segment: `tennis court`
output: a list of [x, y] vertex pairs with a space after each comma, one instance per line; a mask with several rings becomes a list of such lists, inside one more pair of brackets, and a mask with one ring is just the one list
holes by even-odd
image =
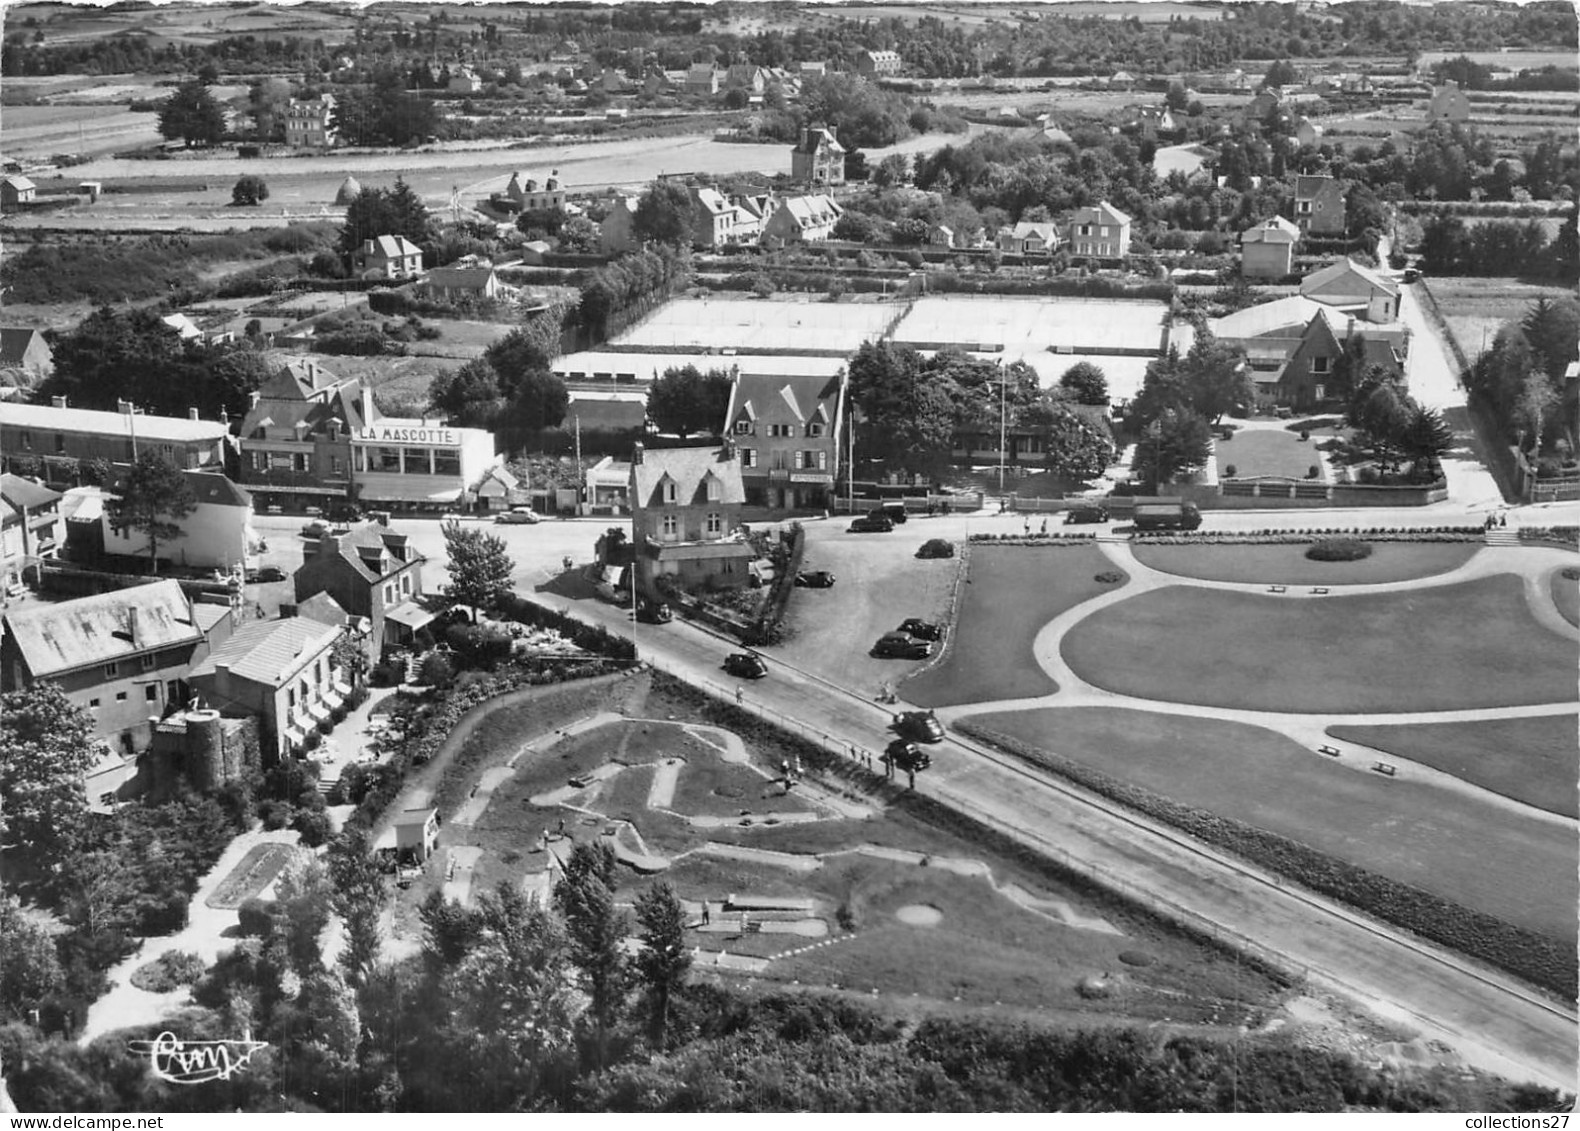
[[690, 347], [696, 351], [733, 349], [741, 353], [787, 350], [810, 355], [854, 352], [865, 341], [880, 338], [903, 307], [894, 304], [844, 303], [750, 299], [686, 298], [670, 302], [613, 340], [615, 345], [657, 348]]

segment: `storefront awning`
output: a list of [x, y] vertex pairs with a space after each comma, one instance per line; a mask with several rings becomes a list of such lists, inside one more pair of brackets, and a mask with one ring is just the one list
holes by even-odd
[[401, 477], [394, 475], [383, 475], [376, 481], [364, 479], [359, 501], [365, 505], [381, 503], [443, 505], [456, 503], [462, 499], [464, 488], [449, 485], [435, 488], [430, 476], [412, 475], [410, 483], [390, 482]]
[[414, 602], [405, 602], [386, 611], [385, 618], [414, 631], [420, 629], [436, 619], [435, 615]]

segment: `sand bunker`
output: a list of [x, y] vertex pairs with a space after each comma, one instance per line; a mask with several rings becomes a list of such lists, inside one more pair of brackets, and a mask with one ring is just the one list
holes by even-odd
[[908, 925], [929, 927], [938, 925], [943, 919], [942, 912], [937, 908], [930, 905], [916, 904], [902, 907], [896, 913], [896, 918]]

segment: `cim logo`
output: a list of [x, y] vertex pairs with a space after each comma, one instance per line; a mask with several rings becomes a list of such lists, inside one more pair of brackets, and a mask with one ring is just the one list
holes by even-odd
[[186, 1085], [200, 1084], [213, 1080], [226, 1080], [248, 1064], [255, 1053], [267, 1047], [267, 1043], [252, 1040], [249, 1034], [242, 1040], [182, 1041], [166, 1030], [151, 1040], [135, 1040], [128, 1043], [128, 1050], [135, 1054], [147, 1056], [156, 1075], [171, 1083]]

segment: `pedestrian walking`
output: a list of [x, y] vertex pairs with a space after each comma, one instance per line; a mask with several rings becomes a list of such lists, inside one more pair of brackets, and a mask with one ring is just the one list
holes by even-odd
[[1506, 513], [1500, 513], [1499, 518], [1499, 528], [1506, 528], [1507, 523], [1506, 520]]
[[1023, 518], [1023, 534], [1028, 537], [1030, 533], [1030, 526], [1029, 517]]
[[737, 705], [743, 705], [743, 689], [739, 684], [735, 691], [735, 698]]
[[703, 902], [703, 925], [708, 927], [711, 923], [711, 911], [709, 905], [705, 899]]
[[1048, 533], [1048, 522], [1046, 516], [1042, 520], [1040, 530], [1040, 536], [1046, 537]]

